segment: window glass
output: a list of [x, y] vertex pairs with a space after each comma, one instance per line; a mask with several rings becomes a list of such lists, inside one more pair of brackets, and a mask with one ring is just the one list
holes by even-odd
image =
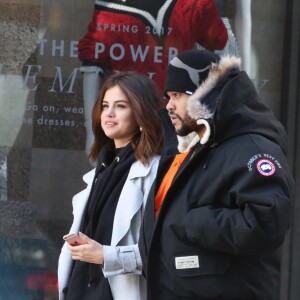
[[165, 67], [170, 59], [183, 49], [204, 48], [216, 51], [221, 54], [234, 54], [242, 57], [242, 68], [247, 71], [260, 93], [262, 100], [273, 109], [280, 119], [281, 74], [285, 21], [285, 1], [214, 1], [184, 0], [160, 0], [156, 1], [136, 0], [109, 1], [55, 0], [0, 0], [0, 268], [1, 272], [0, 289], [1, 299], [55, 299], [57, 295], [56, 271], [58, 258], [63, 241], [62, 236], [68, 232], [72, 221], [72, 197], [86, 187], [81, 176], [95, 166], [86, 158], [93, 140], [90, 117], [92, 106], [104, 76], [122, 70], [135, 70], [145, 73], [156, 82], [163, 92]]

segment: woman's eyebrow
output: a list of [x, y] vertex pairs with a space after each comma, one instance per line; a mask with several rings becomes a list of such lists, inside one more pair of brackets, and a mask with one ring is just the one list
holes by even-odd
[[[128, 103], [130, 102], [127, 100], [120, 100], [122, 99], [113, 101], [115, 103], [123, 102]], [[110, 102], [108, 101], [106, 101], [104, 100], [101, 102], [106, 103]]]

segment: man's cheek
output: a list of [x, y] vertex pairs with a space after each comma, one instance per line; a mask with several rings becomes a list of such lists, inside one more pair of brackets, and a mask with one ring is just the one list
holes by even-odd
[[192, 128], [196, 128], [198, 126], [195, 120], [190, 118], [190, 117], [186, 115], [184, 119], [183, 120], [184, 124], [189, 127]]

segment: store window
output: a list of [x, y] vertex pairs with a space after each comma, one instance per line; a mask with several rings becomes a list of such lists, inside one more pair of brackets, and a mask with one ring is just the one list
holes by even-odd
[[[58, 258], [63, 241], [62, 236], [68, 232], [72, 219], [72, 197], [85, 187], [81, 176], [94, 167], [87, 157], [93, 139], [90, 117], [92, 107], [103, 78], [109, 73], [129, 69], [134, 69], [146, 74], [163, 89], [165, 66], [172, 57], [184, 49], [196, 47], [209, 49], [222, 53], [233, 53], [242, 57], [242, 68], [246, 70], [258, 90], [263, 102], [272, 108], [276, 116], [284, 122], [288, 119], [283, 114], [283, 98], [288, 88], [283, 86], [284, 76], [289, 70], [284, 64], [284, 54], [287, 50], [286, 37], [288, 10], [292, 12], [295, 7], [287, 6], [286, 1], [258, 1], [244, 0], [212, 1], [206, 8], [206, 15], [201, 17], [201, 0], [185, 0], [181, 9], [176, 8], [176, 0], [170, 1], [162, 0], [148, 5], [147, 1], [125, 0], [121, 1], [41, 0], [0, 0], [0, 246], [0, 299], [57, 299], [56, 271]], [[294, 299], [287, 296], [293, 294], [289, 289], [290, 274], [288, 270], [290, 245], [285, 245], [285, 260], [282, 299]], [[293, 133], [299, 125], [284, 123]], [[192, 11], [196, 17], [193, 24], [187, 17]], [[121, 8], [113, 5], [107, 6], [106, 2], [114, 4], [122, 2]], [[297, 139], [293, 145], [296, 150]]]

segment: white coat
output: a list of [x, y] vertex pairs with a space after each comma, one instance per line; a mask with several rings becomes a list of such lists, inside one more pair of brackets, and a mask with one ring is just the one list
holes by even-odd
[[[114, 300], [124, 300], [124, 295], [126, 295], [126, 300], [142, 300], [146, 299], [146, 283], [144, 278], [141, 274], [142, 270], [142, 263], [137, 243], [144, 209], [148, 194], [152, 184], [155, 178], [158, 165], [159, 157], [155, 156], [150, 162], [148, 166], [145, 166], [139, 161], [134, 162], [131, 167], [127, 178], [120, 195], [115, 214], [112, 232], [111, 245], [103, 247], [104, 253], [104, 261], [103, 270], [104, 276], [108, 278]], [[92, 183], [95, 173], [95, 168], [83, 176], [83, 180], [87, 183], [87, 188], [74, 196], [72, 201], [73, 209], [73, 222], [69, 233], [79, 231], [83, 215], [91, 189]], [[67, 286], [72, 265], [72, 258], [65, 242], [62, 248], [58, 264], [59, 299], [64, 300], [63, 288]]]

